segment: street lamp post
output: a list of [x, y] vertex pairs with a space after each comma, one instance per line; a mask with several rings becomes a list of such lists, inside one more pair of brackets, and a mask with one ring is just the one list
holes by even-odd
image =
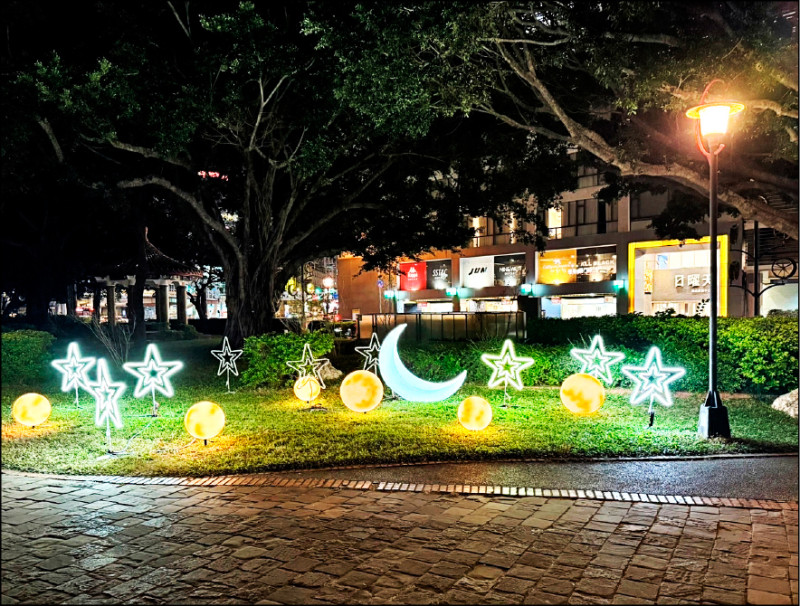
[[[744, 110], [744, 104], [733, 102], [723, 102], [705, 103], [706, 97], [711, 86], [721, 80], [714, 80], [706, 87], [701, 98], [701, 105], [689, 109], [685, 114], [690, 118], [697, 120], [695, 127], [696, 146], [707, 159], [709, 164], [709, 176], [710, 296], [709, 333], [709, 390], [699, 415], [698, 432], [703, 438], [718, 437], [729, 438], [731, 434], [727, 408], [722, 403], [717, 388], [717, 353], [716, 349], [717, 333], [718, 298], [717, 216], [718, 208], [718, 155], [726, 147], [722, 140], [727, 131], [729, 116]], [[704, 143], [705, 138], [708, 148]]]

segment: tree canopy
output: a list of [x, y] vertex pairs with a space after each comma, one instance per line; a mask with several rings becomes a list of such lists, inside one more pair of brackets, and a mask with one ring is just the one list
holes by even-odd
[[[307, 4], [168, 3], [119, 6], [110, 32], [71, 50], [68, 39], [16, 59], [4, 82], [14, 112], [26, 129], [18, 141], [50, 147], [47, 161], [66, 165], [85, 188], [141, 206], [145, 194], [160, 205], [183, 205], [196, 220], [192, 234], [201, 234], [219, 257], [227, 281], [228, 335], [233, 341], [269, 330], [275, 304], [287, 280], [308, 260], [349, 250], [363, 256], [367, 267], [388, 266], [399, 255], [414, 256], [427, 249], [461, 246], [473, 235], [465, 220], [466, 215], [516, 219], [531, 224], [534, 231], [519, 238], [543, 243], [541, 215], [525, 201], [533, 195], [543, 209], [574, 183], [563, 143], [538, 140], [514, 128], [499, 129], [493, 120], [435, 115], [416, 102], [401, 117], [390, 113], [377, 122], [356, 107], [368, 91], [349, 90], [337, 56], [305, 24]], [[100, 2], [92, 10], [108, 12], [112, 5]], [[16, 154], [6, 140], [3, 149]]]
[[[423, 107], [428, 118], [460, 112], [485, 114], [533, 136], [561, 142], [583, 149], [610, 172], [608, 195], [618, 195], [636, 184], [667, 183], [699, 200], [708, 193], [707, 162], [694, 147], [693, 122], [684, 115], [689, 106], [697, 105], [707, 84], [720, 79], [710, 90], [709, 101], [732, 98], [748, 106], [737, 118], [721, 162], [720, 201], [729, 210], [798, 239], [798, 81], [797, 4], [790, 2], [577, 2], [558, 1], [466, 3], [409, 2], [400, 4], [360, 3], [334, 12], [319, 10], [306, 23], [337, 56], [344, 75], [342, 90], [358, 110], [383, 126], [388, 116], [403, 117]], [[685, 222], [664, 221], [660, 223], [681, 230]]]

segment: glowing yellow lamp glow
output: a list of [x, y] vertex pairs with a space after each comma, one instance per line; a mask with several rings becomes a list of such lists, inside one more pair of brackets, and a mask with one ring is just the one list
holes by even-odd
[[563, 383], [560, 390], [560, 398], [566, 408], [575, 414], [590, 414], [598, 410], [603, 404], [605, 400], [605, 390], [601, 382], [591, 374], [577, 373], [568, 377]]
[[215, 403], [208, 401], [201, 401], [191, 406], [185, 415], [184, 424], [187, 432], [195, 438], [205, 440], [211, 439], [220, 434], [224, 427], [225, 423], [225, 415], [221, 407]]
[[470, 396], [463, 400], [459, 406], [457, 413], [458, 420], [461, 425], [468, 430], [477, 431], [485, 429], [490, 423], [492, 419], [492, 409], [488, 401], [478, 396]]
[[365, 370], [358, 370], [352, 372], [345, 377], [340, 386], [340, 396], [346, 407], [355, 412], [365, 413], [377, 407], [382, 402], [384, 391], [383, 384], [376, 374]]
[[302, 376], [297, 379], [294, 385], [294, 392], [297, 398], [305, 402], [310, 402], [316, 398], [319, 395], [321, 388], [319, 383], [314, 376]]
[[52, 409], [51, 404], [47, 398], [37, 393], [27, 393], [16, 399], [12, 407], [12, 417], [19, 423], [26, 426], [33, 427], [41, 424], [49, 418]]
[[727, 133], [729, 116], [741, 112], [745, 107], [743, 104], [735, 102], [715, 102], [693, 107], [686, 112], [687, 117], [700, 120], [700, 128], [702, 136], [706, 136], [716, 134], [722, 135]]

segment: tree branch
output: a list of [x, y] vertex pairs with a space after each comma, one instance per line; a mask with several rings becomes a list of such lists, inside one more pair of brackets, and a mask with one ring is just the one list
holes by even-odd
[[117, 182], [117, 186], [121, 189], [126, 189], [142, 187], [153, 185], [163, 188], [188, 203], [202, 221], [216, 233], [220, 235], [230, 247], [237, 257], [241, 256], [238, 243], [231, 233], [225, 228], [224, 224], [209, 214], [205, 209], [200, 201], [196, 197], [181, 189], [162, 177], [152, 176], [146, 178], [139, 178]]
[[59, 143], [49, 122], [46, 118], [42, 118], [37, 121], [46, 134], [54, 150], [54, 152], [59, 163], [64, 163], [64, 157], [63, 152]]
[[175, 158], [166, 158], [151, 149], [121, 142], [116, 140], [111, 140], [107, 142], [113, 147], [117, 149], [137, 154], [147, 158], [155, 159], [190, 170], [192, 169], [191, 164]]
[[602, 37], [609, 39], [618, 39], [627, 42], [665, 45], [673, 47], [683, 47], [684, 45], [682, 41], [676, 37], [665, 34], [637, 34], [619, 33], [605, 32]]

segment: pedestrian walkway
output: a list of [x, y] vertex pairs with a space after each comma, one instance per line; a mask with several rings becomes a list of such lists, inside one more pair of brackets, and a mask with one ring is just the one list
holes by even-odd
[[730, 502], [625, 500], [623, 494], [539, 494], [502, 487], [491, 494], [463, 486], [387, 485], [360, 480], [291, 479], [279, 474], [208, 479], [63, 478], [4, 472], [2, 476], [2, 603], [273, 604], [369, 603], [374, 604], [551, 604], [562, 603], [659, 604], [797, 604], [797, 502]]

